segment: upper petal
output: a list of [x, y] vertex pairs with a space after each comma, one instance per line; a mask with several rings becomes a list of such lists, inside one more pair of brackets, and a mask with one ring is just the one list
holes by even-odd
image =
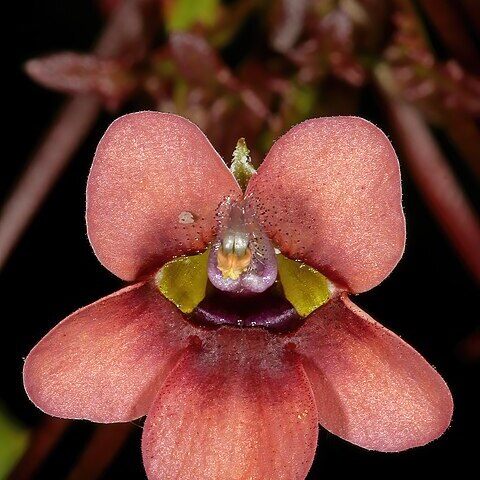
[[113, 273], [126, 280], [132, 280], [152, 271], [178, 254], [202, 250], [212, 238], [215, 221], [214, 217], [217, 206], [229, 195], [236, 197], [242, 195], [238, 185], [218, 154], [198, 127], [184, 118], [171, 114], [155, 112], [141, 112], [126, 115], [113, 122], [99, 143], [89, 177], [87, 189], [87, 224], [89, 239], [99, 260]]
[[212, 338], [217, 347], [193, 351], [171, 372], [148, 414], [143, 433], [143, 457], [149, 480], [179, 478], [183, 480], [263, 480], [267, 479], [284, 480], [304, 479], [313, 460], [317, 439], [318, 420], [313, 396], [302, 366], [293, 359], [282, 358], [269, 344], [267, 332], [223, 329]]
[[295, 126], [274, 144], [255, 176], [251, 179], [246, 193], [253, 196], [253, 205], [272, 239], [286, 255], [303, 261], [354, 292], [366, 291], [379, 283], [389, 274], [403, 254], [405, 238], [405, 225], [401, 202], [401, 190], [398, 160], [390, 143], [384, 134], [370, 122], [356, 117], [333, 117], [312, 119]]
[[425, 360], [421, 355], [392, 332], [383, 327], [344, 297], [330, 302], [313, 313], [299, 331], [295, 340], [299, 352], [304, 356], [304, 364], [316, 397], [320, 424], [333, 433], [357, 445], [370, 449], [382, 451], [399, 451], [428, 443], [441, 435], [449, 425], [452, 414], [453, 404], [450, 392], [442, 378]]
[[49, 414], [64, 418], [83, 418], [99, 422], [128, 421], [145, 415], [157, 391], [159, 382], [165, 377], [176, 362], [181, 350], [187, 346], [188, 326], [176, 308], [159, 293], [151, 283], [141, 283], [122, 290], [93, 304], [79, 310], [68, 317], [45, 336], [28, 355], [24, 368], [24, 384], [30, 399], [42, 410]]

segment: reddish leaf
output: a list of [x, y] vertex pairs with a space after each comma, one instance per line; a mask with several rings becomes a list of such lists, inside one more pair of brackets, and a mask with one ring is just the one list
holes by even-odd
[[93, 93], [100, 96], [110, 109], [118, 108], [127, 95], [131, 92], [135, 85], [135, 81], [121, 62], [114, 60], [102, 59], [94, 55], [80, 54], [72, 52], [63, 52], [31, 60], [26, 63], [25, 68], [30, 77], [45, 87], [70, 94]]
[[211, 85], [221, 80], [221, 76], [229, 76], [230, 74], [219, 58], [217, 54], [204, 38], [194, 34], [178, 32], [170, 35], [169, 41], [171, 50], [172, 58], [183, 76], [191, 83], [205, 85]]

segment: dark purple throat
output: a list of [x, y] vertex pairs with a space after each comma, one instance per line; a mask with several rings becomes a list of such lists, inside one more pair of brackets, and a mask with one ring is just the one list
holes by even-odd
[[193, 324], [207, 328], [217, 328], [227, 325], [239, 328], [259, 327], [279, 333], [288, 333], [300, 327], [304, 320], [298, 314], [294, 308], [274, 286], [264, 292], [246, 297], [242, 296], [237, 296], [215, 289], [199, 304], [188, 318]]

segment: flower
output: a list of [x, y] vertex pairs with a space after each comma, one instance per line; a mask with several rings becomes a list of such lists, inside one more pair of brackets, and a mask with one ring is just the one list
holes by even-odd
[[42, 339], [25, 360], [24, 381], [29, 397], [43, 411], [62, 418], [83, 418], [98, 422], [124, 422], [146, 415], [142, 444], [144, 462], [149, 479], [302, 479], [307, 475], [316, 450], [318, 425], [356, 445], [379, 451], [398, 451], [425, 444], [440, 436], [451, 422], [452, 398], [441, 376], [412, 348], [349, 301], [348, 294], [366, 291], [380, 283], [392, 270], [403, 254], [405, 235], [398, 161], [385, 135], [368, 121], [354, 117], [315, 118], [295, 126], [275, 143], [256, 174], [249, 166], [246, 147], [240, 141], [233, 168], [248, 173], [243, 190], [200, 130], [188, 120], [172, 114], [144, 112], [123, 116], [110, 126], [98, 147], [87, 185], [87, 223], [89, 239], [100, 262], [114, 274], [134, 284], [73, 313]]

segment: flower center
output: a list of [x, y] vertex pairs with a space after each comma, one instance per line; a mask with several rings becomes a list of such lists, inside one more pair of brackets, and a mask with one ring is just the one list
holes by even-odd
[[208, 264], [208, 277], [213, 286], [222, 291], [238, 294], [244, 296], [263, 292], [273, 285], [277, 276], [277, 264], [274, 250], [268, 238], [256, 220], [246, 210], [242, 203], [226, 205], [227, 211], [220, 215], [217, 239], [212, 243]]
[[249, 239], [248, 232], [238, 223], [242, 221], [243, 213], [238, 208], [234, 208], [234, 213], [238, 218], [234, 219], [236, 224], [232, 228], [228, 228], [221, 240], [221, 244], [217, 254], [217, 267], [221, 272], [224, 279], [230, 278], [237, 281], [241, 274], [247, 271], [252, 261], [252, 252], [249, 246]]
[[217, 267], [222, 273], [224, 279], [229, 278], [236, 281], [240, 276], [243, 273], [248, 269], [252, 259], [252, 254], [249, 248], [245, 248], [244, 253], [240, 254], [236, 251], [230, 252], [222, 245], [217, 254]]
[[[216, 238], [205, 252], [193, 256], [176, 258], [162, 267], [156, 276], [156, 284], [161, 293], [178, 307], [192, 324], [205, 328], [216, 328], [226, 325], [238, 327], [261, 327], [277, 332], [289, 332], [299, 327], [307, 316], [330, 299], [330, 282], [319, 272], [302, 262], [285, 257], [275, 249], [246, 202], [233, 203], [228, 199], [219, 206], [217, 214], [218, 225]], [[244, 192], [250, 178], [256, 172], [251, 165], [244, 140], [240, 138], [235, 151], [231, 170]]]
[[197, 255], [177, 258], [166, 264], [157, 274], [156, 282], [160, 292], [180, 309], [191, 323], [204, 328], [216, 328], [226, 325], [242, 328], [253, 327], [262, 327], [275, 332], [289, 332], [299, 327], [310, 313], [328, 301], [330, 297], [329, 281], [316, 270], [299, 261], [289, 259], [274, 249], [270, 241], [257, 221], [241, 203], [232, 205], [227, 202], [219, 216], [218, 235], [206, 251]]

